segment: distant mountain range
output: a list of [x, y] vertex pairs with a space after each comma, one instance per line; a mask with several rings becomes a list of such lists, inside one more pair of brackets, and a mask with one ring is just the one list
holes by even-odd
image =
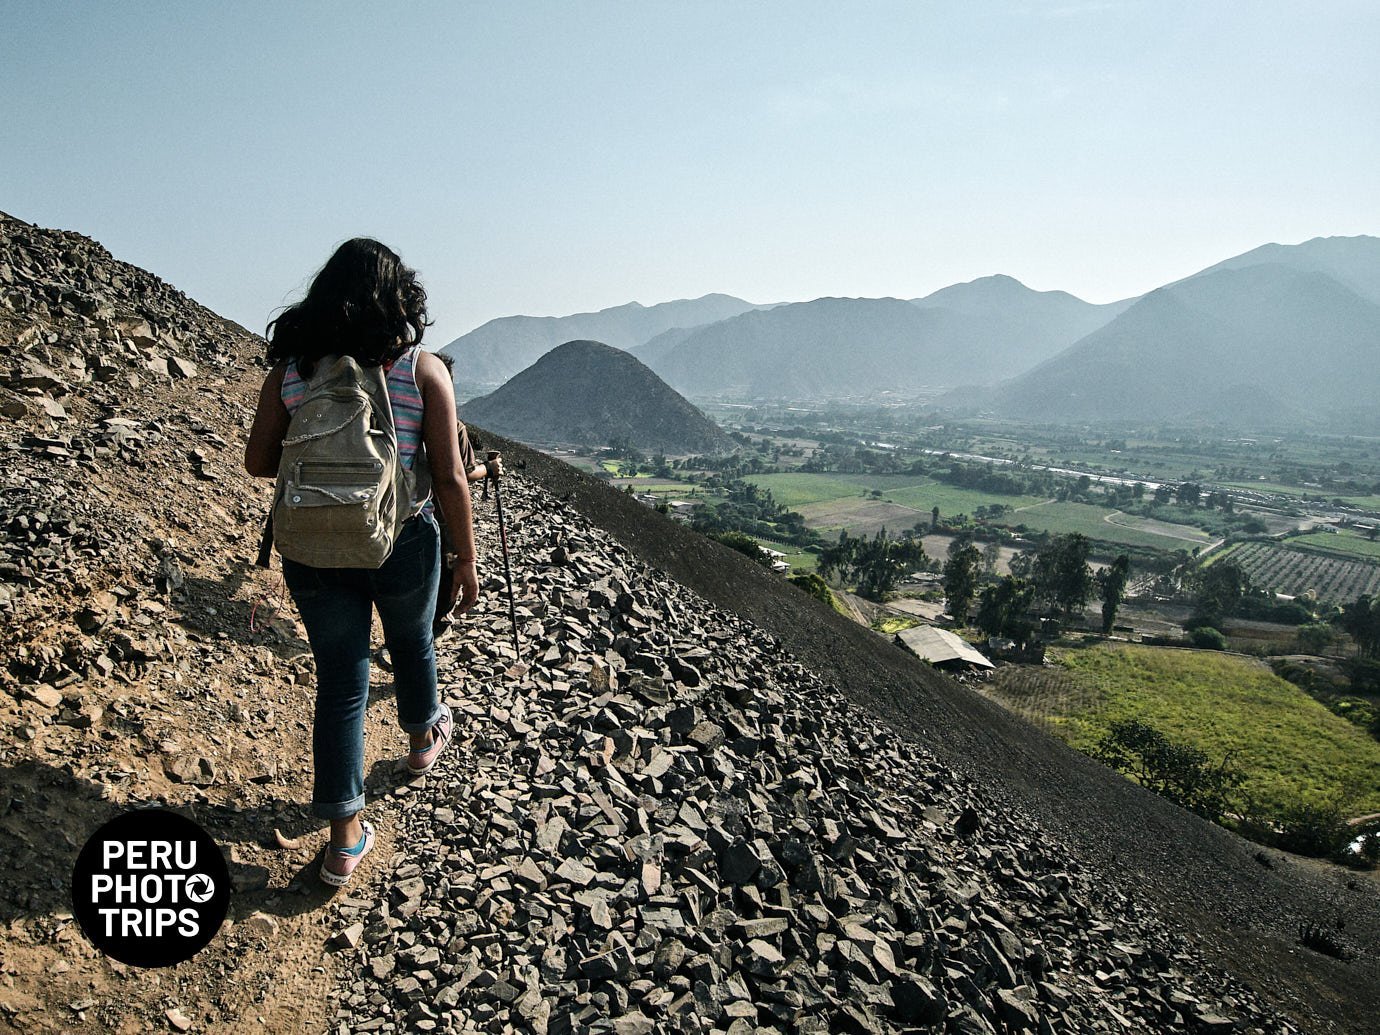
[[679, 300], [646, 307], [636, 302], [595, 312], [559, 317], [512, 316], [492, 320], [447, 344], [441, 351], [455, 357], [457, 385], [469, 396], [478, 388], [489, 388], [501, 383], [527, 367], [551, 349], [570, 340], [593, 340], [626, 350], [643, 343], [672, 328], [701, 325], [726, 319], [757, 307], [752, 304], [724, 294], [711, 294], [692, 300]]
[[730, 437], [632, 355], [596, 341], [578, 340], [559, 345], [489, 395], [470, 400], [459, 408], [460, 417], [498, 434], [535, 444], [564, 444], [600, 448], [619, 440], [648, 453], [659, 451], [672, 454], [730, 452], [737, 447]]
[[1300, 245], [1267, 244], [1209, 267], [1193, 277], [1199, 277], [1225, 269], [1235, 269], [1268, 264], [1282, 265], [1298, 270], [1325, 274], [1372, 302], [1380, 305], [1380, 239], [1368, 236], [1315, 238]]
[[1380, 238], [1322, 238], [1292, 247], [1270, 245], [1226, 261], [1145, 296], [1111, 322], [1044, 363], [990, 391], [956, 393], [950, 401], [999, 416], [1045, 421], [1190, 420], [1259, 427], [1304, 423], [1328, 425], [1374, 419], [1380, 387]]
[[708, 326], [670, 331], [633, 351], [675, 388], [686, 395], [834, 399], [941, 388], [970, 381], [989, 382], [1035, 365], [1115, 317], [1128, 303], [1094, 306], [1063, 292], [1035, 292], [1009, 277], [999, 276], [956, 285], [917, 300], [827, 298], [747, 312]]
[[1097, 306], [1060, 291], [1033, 291], [1007, 275], [986, 277], [913, 299], [828, 298], [766, 307], [721, 294], [649, 307], [632, 305], [564, 318], [515, 317], [492, 321], [445, 347], [457, 360], [457, 382], [499, 380], [518, 358], [535, 357], [575, 327], [600, 327], [595, 337], [630, 351], [677, 391], [695, 397], [825, 400], [914, 394], [970, 385], [945, 396], [941, 405], [972, 412], [1050, 421], [1156, 417], [1237, 421], [1264, 416], [1324, 421], [1366, 410], [1380, 386], [1380, 345], [1373, 314], [1380, 301], [1380, 238], [1318, 238], [1296, 245], [1267, 244], [1140, 297]]

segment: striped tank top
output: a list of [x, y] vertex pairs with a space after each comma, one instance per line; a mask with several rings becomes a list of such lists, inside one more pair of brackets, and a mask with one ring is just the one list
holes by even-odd
[[[400, 461], [406, 469], [413, 469], [421, 441], [421, 428], [423, 412], [423, 401], [415, 380], [415, 363], [421, 346], [414, 346], [392, 363], [385, 365], [390, 402], [396, 429]], [[306, 384], [298, 372], [295, 360], [286, 367], [281, 393], [281, 399], [290, 416], [299, 408], [306, 395]]]

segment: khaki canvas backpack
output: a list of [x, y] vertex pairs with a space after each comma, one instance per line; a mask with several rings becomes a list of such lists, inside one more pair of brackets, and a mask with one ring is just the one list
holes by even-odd
[[348, 356], [329, 356], [319, 360], [307, 383], [304, 399], [292, 417], [283, 444], [272, 516], [273, 541], [282, 557], [316, 568], [377, 568], [387, 559], [413, 506], [414, 476], [400, 461], [395, 424], [384, 369], [364, 366]]

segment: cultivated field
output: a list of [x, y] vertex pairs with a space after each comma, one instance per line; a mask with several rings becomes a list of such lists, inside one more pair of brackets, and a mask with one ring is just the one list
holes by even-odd
[[1346, 531], [1335, 533], [1313, 532], [1289, 538], [1287, 542], [1289, 546], [1306, 550], [1351, 558], [1365, 559], [1380, 562], [1380, 542]]
[[1057, 667], [1046, 669], [1014, 666], [1000, 670], [990, 685], [994, 696], [1018, 712], [1052, 730], [1081, 750], [1090, 751], [1116, 720], [1142, 720], [1176, 740], [1192, 743], [1216, 762], [1230, 754], [1231, 763], [1247, 777], [1242, 791], [1275, 808], [1303, 798], [1342, 797], [1355, 815], [1380, 810], [1380, 744], [1256, 661], [1228, 654], [1131, 645], [1100, 645], [1050, 653]]
[[[1359, 559], [1351, 559], [1319, 553], [1279, 543], [1254, 541], [1238, 544], [1216, 560], [1228, 557], [1242, 567], [1254, 584], [1278, 593], [1298, 596], [1312, 590], [1321, 601], [1338, 604], [1354, 600], [1363, 593], [1374, 595], [1380, 591], [1380, 564]], [[1327, 535], [1319, 537], [1332, 540], [1340, 537]]]
[[[1078, 532], [1094, 539], [1166, 550], [1191, 549], [1211, 542], [1208, 533], [1190, 526], [1147, 520], [1093, 505], [1028, 496], [1007, 496], [956, 487], [921, 477], [823, 473], [761, 474], [748, 479], [764, 489], [770, 489], [776, 501], [802, 514], [809, 526], [825, 531], [846, 529], [852, 534], [873, 534], [882, 527], [898, 532], [929, 521], [933, 506], [939, 506], [941, 517], [975, 513], [975, 509], [998, 504], [1011, 508], [999, 522], [1012, 527], [1020, 524], [1058, 534]], [[872, 490], [880, 490], [880, 498], [871, 497]]]
[[801, 506], [853, 497], [862, 498], [879, 489], [884, 500], [924, 513], [927, 519], [933, 506], [939, 506], [942, 516], [973, 512], [977, 507], [998, 504], [1017, 507], [1040, 501], [1037, 497], [1007, 496], [965, 489], [917, 476], [823, 473], [785, 473], [749, 476], [745, 479], [771, 491], [778, 502], [802, 513]]
[[909, 529], [922, 519], [928, 524], [930, 514], [882, 500], [855, 497], [802, 505], [792, 508], [802, 515], [807, 525], [828, 535], [842, 529], [847, 530], [850, 535], [873, 535], [883, 528], [894, 534]]
[[1031, 529], [1048, 531], [1054, 534], [1081, 533], [1089, 538], [1165, 550], [1190, 550], [1195, 546], [1208, 544], [1212, 539], [1205, 531], [1188, 526], [1152, 521], [1127, 515], [1105, 508], [1083, 503], [1051, 501], [1021, 509], [1002, 518], [1002, 523], [1012, 526], [1023, 524]]

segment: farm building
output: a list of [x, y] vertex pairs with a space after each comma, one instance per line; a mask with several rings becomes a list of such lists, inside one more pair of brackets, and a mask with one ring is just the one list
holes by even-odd
[[947, 671], [979, 669], [991, 669], [995, 667], [989, 660], [955, 633], [932, 626], [919, 626], [899, 632], [894, 639], [897, 643], [934, 667]]

